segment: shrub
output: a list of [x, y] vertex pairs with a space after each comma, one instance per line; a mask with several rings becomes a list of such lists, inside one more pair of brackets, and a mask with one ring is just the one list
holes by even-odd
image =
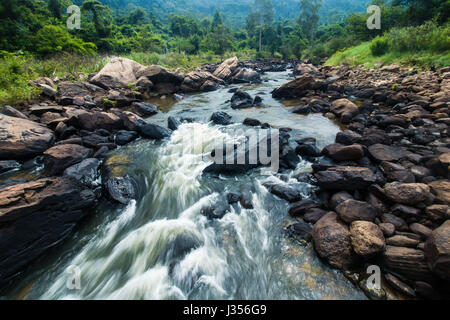
[[373, 39], [370, 45], [370, 50], [373, 56], [381, 56], [387, 53], [389, 49], [389, 43], [386, 38], [382, 37], [375, 37], [377, 38]]

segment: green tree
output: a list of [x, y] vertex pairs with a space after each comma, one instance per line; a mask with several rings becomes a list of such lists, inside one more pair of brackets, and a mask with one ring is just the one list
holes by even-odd
[[106, 37], [108, 34], [107, 29], [105, 26], [104, 21], [111, 11], [108, 7], [103, 5], [97, 0], [86, 0], [82, 6], [82, 10], [86, 12], [90, 12], [92, 15], [92, 20], [96, 29], [98, 36], [102, 37]]
[[316, 29], [320, 19], [319, 12], [322, 5], [322, 0], [300, 0], [300, 13], [298, 23], [306, 37], [310, 37], [310, 47], [313, 47], [314, 41], [314, 37]]
[[218, 10], [216, 9], [214, 13], [214, 15], [211, 27], [212, 29], [213, 31], [217, 26], [225, 24], [223, 22], [222, 16]]
[[60, 0], [49, 0], [48, 3], [48, 9], [56, 19], [61, 19], [61, 15], [62, 5], [61, 6]]
[[262, 51], [262, 43], [263, 29], [271, 24], [274, 18], [274, 8], [271, 0], [255, 0], [253, 5], [250, 10], [249, 14], [247, 18], [247, 29], [252, 33], [258, 30], [259, 38], [259, 51]]
[[232, 39], [230, 30], [223, 25], [218, 25], [215, 30], [207, 35], [204, 39], [201, 45], [204, 50], [208, 51], [212, 51], [219, 55], [223, 55], [227, 51], [232, 49]]

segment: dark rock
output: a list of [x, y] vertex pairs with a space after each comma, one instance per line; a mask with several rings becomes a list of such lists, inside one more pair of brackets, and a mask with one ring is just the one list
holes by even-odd
[[248, 108], [253, 106], [253, 98], [246, 92], [239, 90], [234, 93], [234, 94], [231, 99], [231, 107], [234, 109], [241, 109]]
[[78, 163], [92, 155], [92, 150], [79, 145], [69, 144], [63, 144], [51, 148], [44, 152], [44, 159], [45, 167], [48, 172], [53, 175], [57, 175], [62, 173], [65, 169], [73, 165]]
[[312, 223], [314, 224], [318, 221], [329, 212], [319, 208], [310, 208], [312, 209], [308, 209], [303, 216], [303, 220], [306, 222]]
[[254, 127], [257, 126], [261, 126], [261, 122], [259, 120], [250, 118], [246, 118], [243, 123], [245, 125]]
[[209, 219], [220, 219], [224, 217], [230, 210], [231, 209], [230, 204], [224, 201], [218, 201], [210, 206], [201, 210], [201, 214], [206, 216]]
[[386, 243], [389, 245], [399, 247], [407, 247], [416, 248], [417, 246], [420, 242], [419, 240], [412, 239], [406, 236], [400, 235], [393, 235], [395, 236], [386, 239]]
[[139, 131], [143, 137], [154, 140], [160, 140], [171, 136], [172, 132], [172, 131], [168, 129], [155, 124], [148, 123], [144, 125], [140, 127], [139, 126]]
[[338, 144], [329, 145], [323, 149], [322, 154], [331, 158], [337, 161], [355, 161], [361, 159], [364, 155], [364, 150], [362, 146], [357, 144], [346, 146]]
[[389, 274], [385, 274], [385, 278], [387, 282], [388, 283], [396, 290], [410, 297], [415, 297], [415, 291], [409, 286], [404, 283], [396, 277], [391, 274], [387, 273]]
[[179, 126], [181, 126], [182, 123], [177, 119], [174, 117], [170, 116], [168, 119], [168, 128], [173, 131], [174, 131], [178, 130]]
[[122, 146], [127, 144], [133, 141], [138, 138], [138, 133], [135, 131], [131, 131], [121, 130], [117, 132], [115, 136], [115, 143], [118, 145]]
[[393, 235], [395, 232], [395, 226], [391, 223], [381, 223], [378, 225], [381, 230], [383, 233], [385, 237], [389, 237]]
[[211, 122], [212, 120], [215, 124], [222, 125], [228, 125], [232, 123], [231, 119], [232, 117], [228, 114], [224, 112], [215, 112], [211, 117]]
[[393, 271], [398, 273], [411, 279], [420, 280], [430, 280], [431, 274], [426, 262], [424, 252], [417, 249], [401, 247], [391, 246], [387, 245], [385, 250], [383, 254], [383, 262], [384, 266]]
[[84, 112], [78, 115], [78, 125], [83, 129], [91, 131], [101, 128], [109, 130], [119, 130], [123, 128], [123, 123], [122, 119], [113, 113], [101, 112]]
[[347, 200], [353, 200], [353, 197], [346, 191], [343, 191], [336, 193], [331, 197], [330, 202], [330, 206], [333, 210], [334, 209], [341, 203]]
[[289, 213], [290, 215], [295, 217], [304, 215], [308, 210], [314, 208], [318, 207], [318, 206], [314, 201], [310, 200], [302, 200], [302, 201], [295, 203], [289, 208]]
[[84, 136], [82, 139], [82, 141], [83, 145], [89, 148], [93, 148], [98, 149], [102, 144], [106, 144], [110, 142], [108, 138], [106, 137], [95, 134], [89, 134], [91, 135]]
[[132, 110], [140, 116], [143, 117], [147, 117], [152, 116], [158, 113], [159, 113], [158, 108], [154, 105], [149, 103], [141, 102], [134, 102], [132, 105]]
[[395, 229], [400, 230], [407, 230], [409, 229], [408, 226], [405, 221], [401, 218], [397, 217], [394, 215], [387, 213], [386, 213], [382, 215], [381, 219], [383, 223], [389, 223], [395, 226]]
[[403, 149], [402, 149], [398, 147], [394, 147], [381, 144], [375, 144], [370, 146], [369, 146], [368, 150], [371, 157], [377, 161], [397, 161], [401, 159], [406, 155]]
[[21, 167], [21, 164], [16, 161], [12, 160], [0, 160], [0, 174], [3, 173], [13, 170], [18, 169]]
[[226, 197], [227, 197], [227, 200], [229, 204], [233, 204], [238, 203], [240, 199], [240, 195], [235, 193], [228, 193]]
[[344, 145], [351, 145], [356, 143], [361, 139], [361, 135], [353, 131], [349, 130], [345, 130], [341, 132], [339, 132], [336, 136], [336, 143], [338, 143]]
[[301, 240], [310, 241], [312, 237], [311, 235], [312, 227], [310, 224], [302, 221], [297, 223], [296, 223], [288, 227], [288, 231], [290, 235], [296, 238], [300, 238]]
[[368, 203], [354, 200], [345, 200], [339, 204], [336, 208], [337, 213], [339, 213], [340, 218], [345, 222], [349, 224], [355, 221], [374, 221], [377, 215], [377, 211]]
[[94, 188], [99, 185], [99, 171], [100, 161], [95, 158], [90, 158], [85, 160], [66, 169], [65, 168], [64, 175], [72, 178], [79, 182], [83, 185], [89, 188]]
[[333, 167], [326, 170], [315, 173], [314, 175], [317, 180], [317, 184], [321, 187], [325, 189], [346, 190], [353, 190], [364, 189], [377, 181], [377, 177], [370, 169], [361, 167], [344, 167]]
[[387, 197], [392, 201], [397, 203], [409, 205], [414, 205], [427, 200], [431, 196], [430, 189], [427, 185], [418, 183], [406, 184], [399, 183], [393, 182], [395, 183], [386, 184], [384, 188], [384, 192]]
[[441, 278], [446, 280], [450, 280], [450, 220], [445, 221], [439, 228], [435, 229], [429, 237], [425, 245], [425, 252], [428, 264], [430, 268], [435, 274]]
[[295, 188], [290, 186], [278, 185], [270, 185], [272, 186], [267, 186], [270, 193], [271, 193], [275, 195], [280, 198], [292, 203], [298, 201], [302, 200], [302, 197], [299, 191]]
[[105, 184], [109, 197], [113, 200], [119, 203], [124, 204], [128, 204], [132, 200], [137, 199], [138, 195], [138, 190], [137, 183], [134, 179], [129, 176], [123, 177], [116, 177], [108, 179]]

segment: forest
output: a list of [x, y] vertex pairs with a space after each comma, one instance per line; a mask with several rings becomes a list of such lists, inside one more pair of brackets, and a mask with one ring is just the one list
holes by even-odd
[[[449, 65], [450, 34], [448, 20], [450, 9], [450, 0], [374, 0], [370, 2], [357, 0], [286, 0], [282, 1], [260, 0], [228, 0], [216, 5], [206, 0], [192, 1], [185, 5], [183, 1], [173, 0], [166, 1], [160, 0], [145, 1], [139, 0], [46, 0], [3, 0], [0, 5], [0, 71], [11, 75], [0, 81], [0, 101], [11, 100], [31, 93], [26, 86], [26, 80], [36, 75], [49, 76], [97, 71], [104, 62], [101, 58], [110, 55], [127, 56], [146, 64], [160, 64], [174, 68], [191, 69], [202, 63], [218, 61], [232, 54], [247, 58], [257, 58], [310, 59], [315, 63], [323, 62], [331, 56], [334, 63], [346, 62], [359, 63], [371, 62], [382, 57], [391, 60], [402, 59], [425, 65]], [[370, 4], [378, 5], [381, 9], [381, 30], [369, 30], [366, 25], [368, 14], [365, 6]], [[65, 24], [70, 15], [66, 10], [72, 3], [81, 7], [81, 29], [69, 30]]]

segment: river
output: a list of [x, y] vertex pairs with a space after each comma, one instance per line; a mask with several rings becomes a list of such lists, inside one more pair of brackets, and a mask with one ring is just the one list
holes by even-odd
[[[213, 112], [224, 111], [232, 115], [236, 124], [230, 128], [243, 128], [240, 123], [247, 117], [255, 118], [276, 128], [289, 127], [294, 130], [291, 134], [294, 138], [315, 137], [320, 147], [332, 143], [340, 127], [321, 115], [304, 116], [292, 114], [287, 106], [271, 98], [271, 91], [291, 79], [288, 71], [264, 74], [262, 84], [242, 88], [253, 96], [261, 95], [265, 107], [233, 111], [227, 102], [233, 94], [228, 91], [239, 86], [235, 85], [213, 92], [189, 95], [179, 102], [167, 100], [157, 102], [165, 111], [147, 120], [166, 126], [168, 116], [183, 116], [192, 118], [195, 122], [182, 125], [168, 140], [161, 142], [139, 140], [112, 153], [107, 161], [115, 174], [134, 176], [141, 182], [141, 198], [124, 207], [113, 207], [104, 201], [69, 239], [33, 264], [2, 296], [9, 299], [285, 299], [365, 299], [365, 295], [339, 272], [329, 268], [317, 258], [310, 244], [304, 245], [287, 236], [284, 227], [291, 219], [287, 213], [288, 203], [269, 193], [262, 184], [269, 182], [296, 184], [305, 198], [310, 197], [314, 186], [298, 182], [293, 176], [311, 170], [310, 163], [302, 160], [295, 170], [267, 176], [255, 170], [247, 174], [235, 176], [218, 176], [202, 175], [202, 170], [210, 163], [202, 156], [212, 151], [216, 139], [227, 135], [223, 127], [207, 123]], [[208, 220], [200, 210], [228, 192], [238, 192], [244, 188], [250, 190], [254, 209], [244, 209], [237, 204], [222, 219]], [[67, 287], [68, 279], [79, 270], [80, 276], [80, 288]]]

